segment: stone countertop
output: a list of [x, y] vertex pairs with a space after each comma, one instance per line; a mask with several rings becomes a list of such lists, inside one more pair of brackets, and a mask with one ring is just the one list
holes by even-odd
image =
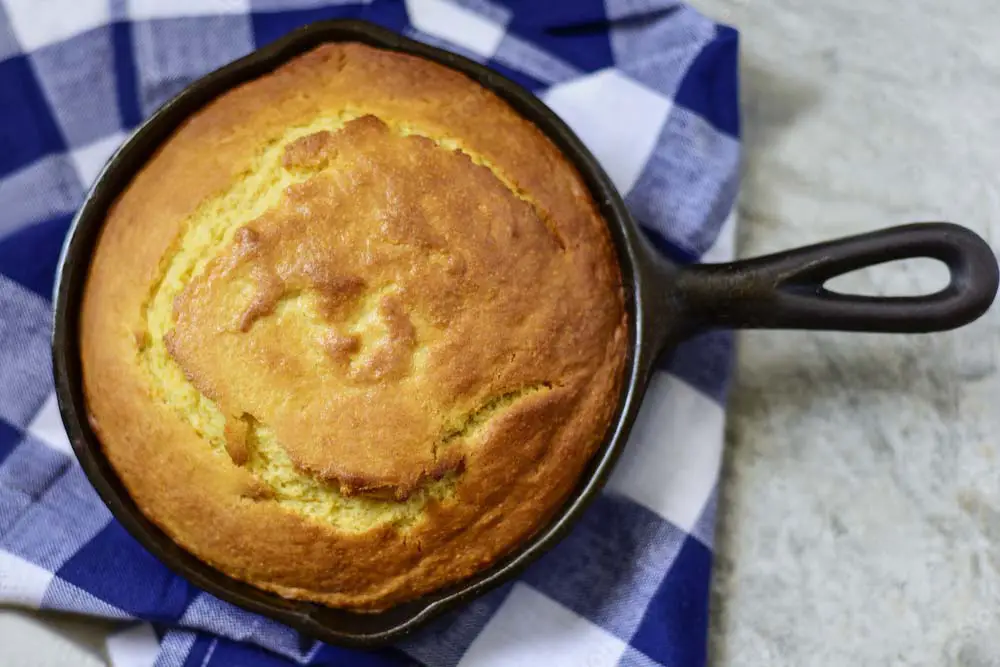
[[[908, 665], [982, 667], [1000, 664], [1000, 309], [994, 307], [982, 320], [957, 332], [920, 336], [756, 331], [739, 336], [739, 364], [732, 394], [720, 503], [711, 629], [711, 664], [756, 667], [820, 665]], [[699, 8], [741, 29], [745, 170], [741, 200], [740, 256], [749, 256], [909, 221], [950, 219], [975, 229], [996, 248], [1000, 242], [1000, 12], [988, 0], [890, 3], [700, 0]], [[947, 278], [942, 267], [929, 260], [894, 264], [838, 280], [838, 287], [878, 294], [913, 294], [938, 288]]]
[[[901, 665], [983, 667], [1000, 663], [1000, 308], [995, 307], [983, 320], [957, 332], [918, 337], [790, 332], [757, 332], [741, 335], [721, 493], [711, 629], [711, 665], [758, 667], [822, 665]], [[741, 29], [746, 178], [741, 199], [740, 255], [759, 254], [908, 221], [949, 219], [972, 227], [996, 246], [1000, 241], [1000, 16], [990, 0], [911, 0], [907, 2], [696, 0], [698, 8]], [[0, 646], [35, 646], [11, 665], [102, 665], [102, 637], [110, 625], [0, 611]], [[837, 286], [876, 293], [917, 293], [941, 286], [945, 272], [931, 262], [910, 262], [869, 271], [839, 281]]]

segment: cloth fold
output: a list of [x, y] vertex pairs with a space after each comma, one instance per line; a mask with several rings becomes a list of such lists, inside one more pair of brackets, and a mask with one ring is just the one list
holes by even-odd
[[170, 571], [138, 545], [110, 515], [76, 464], [55, 403], [50, 362], [51, 294], [59, 249], [73, 214], [107, 158], [135, 125], [194, 79], [310, 21], [333, 18], [360, 18], [482, 61], [535, 92], [576, 131], [608, 171], [635, 216], [660, 250], [677, 261], [732, 258], [739, 157], [736, 32], [673, 0], [366, 0], [212, 0], [170, 3], [151, 0], [52, 0], [42, 5], [21, 0], [0, 0], [0, 604], [121, 619], [124, 630], [108, 639], [108, 656], [117, 667], [344, 665], [653, 665], [693, 667], [705, 663], [714, 507], [732, 350], [730, 334], [718, 331], [684, 343], [655, 373], [628, 446], [606, 489], [567, 538], [515, 581], [432, 623], [394, 648], [360, 652], [326, 645], [210, 596]]

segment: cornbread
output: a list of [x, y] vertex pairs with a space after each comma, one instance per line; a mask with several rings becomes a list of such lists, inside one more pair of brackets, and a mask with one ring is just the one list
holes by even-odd
[[329, 44], [221, 96], [187, 120], [136, 175], [110, 209], [92, 261], [81, 312], [81, 354], [90, 421], [109, 459], [142, 512], [182, 547], [226, 574], [287, 597], [361, 610], [380, 610], [470, 576], [508, 553], [542, 527], [565, 500], [605, 435], [619, 398], [628, 341], [620, 273], [607, 229], [581, 177], [544, 135], [492, 93], [453, 70], [419, 58], [356, 44]]

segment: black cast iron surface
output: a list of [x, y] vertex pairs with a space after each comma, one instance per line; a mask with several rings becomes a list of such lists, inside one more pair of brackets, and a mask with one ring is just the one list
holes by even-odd
[[[658, 256], [640, 233], [611, 182], [592, 155], [562, 121], [527, 90], [473, 61], [408, 39], [371, 24], [354, 21], [330, 21], [309, 25], [195, 82], [143, 124], [110, 160], [75, 219], [63, 250], [56, 289], [52, 346], [57, 397], [68, 434], [84, 471], [113, 514], [146, 549], [197, 586], [229, 602], [276, 619], [323, 641], [349, 646], [378, 646], [388, 644], [437, 616], [513, 578], [563, 537], [602, 487], [625, 443], [655, 361], [682, 339], [710, 327], [802, 328], [913, 333], [952, 329], [976, 319], [991, 305], [998, 286], [997, 260], [988, 245], [968, 229], [947, 223], [928, 223], [905, 226], [754, 259], [723, 264], [680, 267]], [[452, 587], [377, 614], [361, 614], [281, 598], [224, 575], [179, 547], [141, 513], [105, 457], [87, 418], [78, 345], [80, 303], [92, 253], [108, 209], [136, 173], [181, 122], [224, 91], [258, 77], [324, 42], [354, 41], [424, 57], [460, 71], [493, 91], [547, 134], [581, 173], [609, 226], [617, 250], [630, 325], [630, 344], [624, 386], [611, 427], [571, 497], [553, 520], [510, 556], [474, 577]], [[913, 257], [929, 257], [943, 261], [952, 273], [949, 285], [938, 293], [916, 297], [869, 297], [838, 294], [825, 289], [824, 283], [834, 276], [879, 263]]]

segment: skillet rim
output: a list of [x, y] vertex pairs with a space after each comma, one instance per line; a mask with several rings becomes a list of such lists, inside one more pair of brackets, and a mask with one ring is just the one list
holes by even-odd
[[[666, 289], [648, 296], [654, 307], [644, 306], [650, 282], [677, 271], [672, 263], [659, 257], [640, 234], [615, 186], [591, 153], [561, 119], [529, 91], [487, 67], [459, 55], [410, 39], [366, 21], [336, 19], [308, 24], [193, 82], [135, 129], [102, 170], [72, 222], [59, 259], [54, 295], [53, 370], [59, 408], [75, 454], [90, 482], [113, 515], [140, 544], [170, 568], [200, 588], [228, 602], [279, 621], [325, 642], [352, 647], [379, 647], [397, 640], [437, 617], [514, 579], [529, 565], [562, 540], [603, 487], [627, 439], [656, 357], [679, 323], [666, 314], [679, 311]], [[141, 166], [184, 120], [221, 93], [266, 73], [323, 43], [353, 41], [423, 57], [459, 71], [497, 94], [544, 133], [580, 172], [609, 228], [619, 262], [629, 326], [629, 341], [626, 372], [616, 412], [603, 442], [580, 477], [576, 488], [546, 526], [489, 568], [457, 584], [379, 613], [357, 613], [302, 601], [289, 600], [231, 578], [179, 547], [138, 509], [107, 459], [87, 419], [78, 344], [79, 306], [92, 252], [109, 207]]]

